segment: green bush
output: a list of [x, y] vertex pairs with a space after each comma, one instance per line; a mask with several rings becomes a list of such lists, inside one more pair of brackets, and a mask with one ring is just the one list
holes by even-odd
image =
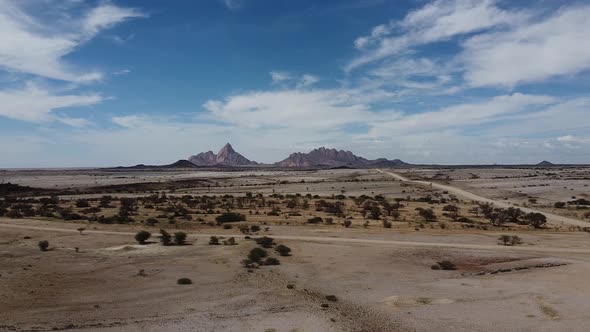
[[216, 217], [216, 221], [220, 224], [232, 222], [236, 222], [245, 221], [246, 219], [245, 215], [237, 213], [231, 212], [226, 212]]
[[211, 236], [210, 238], [209, 245], [220, 245], [219, 239], [215, 236]]
[[280, 265], [280, 261], [277, 259], [272, 257], [268, 257], [264, 262], [263, 265], [267, 266]]
[[162, 229], [160, 229], [160, 243], [161, 241], [162, 245], [167, 246], [171, 244], [171, 235], [166, 231]]
[[288, 247], [282, 244], [276, 246], [275, 251], [276, 251], [282, 256], [289, 256], [291, 251], [292, 250]]
[[441, 270], [456, 270], [456, 268], [455, 264], [450, 261], [446, 260], [438, 262], [437, 263]]
[[192, 280], [188, 278], [181, 278], [177, 280], [177, 284], [182, 285], [187, 285], [192, 284]]
[[268, 254], [266, 251], [266, 250], [259, 248], [253, 248], [249, 253], [247, 257], [251, 262], [260, 263], [262, 259], [268, 256]]
[[135, 236], [135, 240], [140, 244], [145, 244], [146, 241], [151, 237], [151, 233], [146, 231], [139, 231]]
[[321, 217], [313, 217], [308, 219], [307, 223], [312, 224], [316, 224], [321, 223], [323, 222], [323, 218]]
[[264, 248], [271, 248], [274, 244], [274, 239], [270, 237], [264, 236], [265, 237], [255, 239], [256, 243]]
[[176, 244], [177, 245], [184, 245], [186, 242], [187, 234], [183, 232], [177, 232], [175, 233], [174, 234], [174, 241]]
[[44, 241], [39, 241], [38, 243], [38, 247], [39, 247], [41, 251], [47, 251], [49, 246], [49, 242], [46, 240], [42, 240]]

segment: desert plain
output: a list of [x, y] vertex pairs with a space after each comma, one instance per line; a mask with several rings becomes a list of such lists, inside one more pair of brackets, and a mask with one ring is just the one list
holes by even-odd
[[[142, 169], [0, 170], [0, 331], [522, 331], [587, 331], [590, 323], [590, 244], [589, 167], [409, 167], [397, 169], [202, 169]], [[186, 239], [179, 245], [162, 245], [161, 230], [169, 234], [184, 232]], [[135, 238], [141, 230], [152, 234], [142, 245]], [[279, 246], [291, 248], [289, 253], [280, 253]], [[40, 250], [42, 240], [49, 242], [46, 250]], [[251, 255], [258, 248], [266, 257]]]

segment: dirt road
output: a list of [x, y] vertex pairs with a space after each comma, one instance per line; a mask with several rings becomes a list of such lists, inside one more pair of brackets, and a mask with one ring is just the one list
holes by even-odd
[[[590, 249], [578, 248], [567, 248], [535, 246], [534, 247], [518, 246], [483, 245], [475, 244], [453, 243], [427, 242], [388, 240], [365, 239], [361, 238], [337, 237], [287, 235], [272, 235], [273, 239], [300, 241], [332, 243], [353, 243], [412, 247], [447, 248], [465, 249], [517, 251], [522, 252], [573, 253], [590, 254]], [[5, 228], [72, 233], [79, 233], [76, 229], [61, 227], [48, 227], [10, 224], [0, 221], [0, 228]], [[89, 230], [84, 230], [85, 234], [124, 235], [133, 237], [136, 233], [135, 232], [113, 231]], [[228, 236], [228, 234], [217, 234], [189, 233], [189, 238], [208, 238], [212, 236]], [[237, 235], [230, 235], [243, 240], [244, 235]]]
[[[480, 202], [493, 204], [498, 207], [506, 208], [511, 207], [518, 207], [509, 203], [495, 200], [480, 196], [464, 190], [452, 186], [440, 184], [439, 183], [426, 181], [414, 180], [409, 179], [399, 174], [378, 169], [378, 171], [396, 178], [403, 182], [409, 182], [427, 186], [431, 186], [448, 192], [466, 199]], [[532, 212], [544, 214], [547, 218], [548, 222], [555, 225], [568, 225], [584, 227], [589, 227], [590, 223], [584, 221], [561, 216], [534, 209], [517, 206], [523, 211], [528, 213]]]

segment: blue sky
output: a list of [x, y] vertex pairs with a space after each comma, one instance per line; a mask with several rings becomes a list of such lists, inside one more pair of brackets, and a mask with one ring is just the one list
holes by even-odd
[[421, 0], [392, 1], [378, 0], [336, 1], [240, 0], [164, 1], [0, 0], [0, 167], [70, 167], [169, 163], [202, 151], [218, 149], [228, 141], [246, 157], [262, 162], [279, 161], [290, 153], [324, 146], [350, 150], [368, 158], [396, 158], [415, 163], [536, 163], [543, 159], [564, 163], [590, 163], [590, 42], [590, 4], [583, 1]]

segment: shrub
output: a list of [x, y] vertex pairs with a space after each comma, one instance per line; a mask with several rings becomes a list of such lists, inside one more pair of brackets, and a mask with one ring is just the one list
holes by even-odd
[[323, 218], [321, 217], [313, 217], [308, 219], [307, 223], [312, 224], [316, 224], [321, 223], [323, 222]]
[[518, 244], [522, 244], [522, 239], [519, 237], [515, 235], [501, 235], [498, 239], [503, 245], [508, 246], [508, 245], [513, 246]]
[[434, 270], [440, 270], [440, 266], [437, 264], [433, 264], [432, 266], [431, 264], [431, 269]]
[[327, 295], [326, 298], [327, 301], [333, 302], [337, 302], [338, 300], [336, 296], [334, 295]]
[[288, 247], [284, 245], [280, 244], [274, 249], [282, 256], [289, 256], [291, 251], [292, 250]]
[[249, 253], [247, 257], [251, 262], [260, 263], [262, 259], [268, 256], [267, 252], [263, 249], [259, 248], [253, 248]]
[[420, 210], [418, 210], [419, 214], [424, 220], [429, 221], [435, 221], [437, 218], [432, 209], [426, 209], [420, 208]]
[[260, 226], [256, 225], [251, 225], [250, 227], [250, 231], [254, 233], [259, 232], [261, 230]]
[[210, 238], [209, 245], [220, 245], [219, 239], [215, 236], [211, 236]]
[[83, 231], [87, 230], [86, 229], [82, 227], [81, 227], [76, 230], [80, 232], [80, 235], [83, 235]]
[[223, 229], [232, 229], [233, 226], [230, 224], [223, 224]]
[[237, 244], [235, 239], [234, 237], [230, 237], [228, 240], [224, 240], [223, 243], [225, 245], [235, 245]]
[[392, 223], [390, 221], [384, 220], [383, 221], [383, 227], [386, 228], [390, 228], [392, 227]]
[[174, 234], [174, 241], [176, 244], [177, 245], [184, 245], [186, 242], [187, 234], [183, 232], [177, 232], [175, 233]]
[[446, 260], [438, 262], [437, 263], [442, 270], [456, 270], [456, 268], [455, 264], [450, 261]]
[[158, 223], [158, 220], [154, 218], [148, 218], [145, 222], [145, 224], [149, 226], [153, 226]]
[[138, 243], [143, 245], [151, 236], [151, 233], [146, 231], [140, 231], [135, 235], [135, 239]]
[[245, 221], [246, 219], [245, 215], [237, 213], [231, 212], [226, 212], [216, 217], [216, 221], [220, 224], [224, 223], [233, 222]]
[[524, 220], [529, 224], [535, 228], [541, 228], [546, 224], [547, 220], [546, 216], [544, 214], [540, 213], [530, 212], [532, 213], [529, 213], [524, 216]]
[[344, 227], [349, 228], [352, 224], [351, 220], [346, 219], [346, 220], [343, 221], [342, 224]]
[[256, 243], [264, 248], [271, 248], [274, 244], [274, 239], [270, 237], [264, 236], [265, 237], [255, 239]]
[[567, 205], [563, 202], [555, 202], [554, 205], [555, 208], [565, 208], [565, 205]]
[[83, 199], [78, 199], [76, 202], [76, 207], [81, 208], [86, 208], [90, 207], [90, 205], [88, 201]]
[[268, 257], [264, 262], [263, 265], [271, 266], [274, 265], [280, 265], [280, 261], [277, 259], [272, 257]]
[[177, 280], [177, 284], [182, 285], [187, 285], [192, 284], [192, 280], [188, 278], [181, 278]]
[[39, 247], [41, 251], [47, 251], [49, 246], [49, 242], [46, 240], [42, 240], [44, 241], [39, 241], [38, 243], [38, 247]]
[[162, 229], [160, 229], [160, 243], [161, 241], [162, 245], [167, 246], [171, 244], [171, 235], [166, 231]]

